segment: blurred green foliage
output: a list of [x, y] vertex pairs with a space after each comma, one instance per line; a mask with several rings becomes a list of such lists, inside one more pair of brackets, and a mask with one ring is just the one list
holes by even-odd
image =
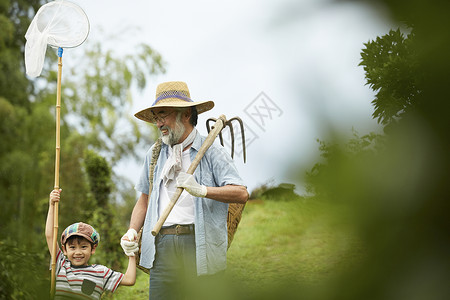
[[10, 240], [0, 241], [0, 251], [2, 258], [0, 261], [0, 299], [47, 299], [49, 296], [48, 289], [50, 282], [45, 273], [45, 269], [35, 267], [42, 265], [43, 261], [49, 261], [47, 256], [40, 252], [34, 252], [29, 249]]
[[450, 249], [448, 217], [450, 188], [448, 183], [449, 165], [449, 112], [450, 60], [448, 55], [450, 48], [450, 19], [448, 15], [450, 3], [443, 1], [387, 1], [364, 2], [368, 4], [382, 5], [390, 14], [394, 21], [402, 25], [407, 34], [402, 34], [402, 30], [394, 30], [365, 44], [361, 54], [361, 63], [366, 73], [367, 84], [375, 93], [373, 116], [384, 126], [384, 134], [380, 136], [372, 133], [361, 137], [357, 135], [348, 141], [337, 136], [335, 140], [319, 142], [323, 160], [315, 165], [307, 175], [310, 191], [332, 203], [341, 203], [350, 208], [349, 221], [362, 239], [368, 256], [360, 264], [337, 277], [333, 282], [329, 282], [314, 298], [322, 299], [446, 299], [450, 294], [450, 289], [447, 283], [450, 276]]
[[[369, 161], [376, 155], [386, 147], [386, 136], [372, 132], [362, 136], [353, 128], [353, 136], [347, 141], [337, 138], [332, 141], [323, 141], [318, 139], [320, 155], [322, 159], [313, 166], [311, 170], [306, 172], [305, 178], [306, 192], [318, 196], [335, 196], [341, 190], [354, 189], [353, 183], [348, 184], [348, 178], [340, 176], [343, 169], [357, 168]], [[365, 168], [358, 171], [365, 172]], [[358, 175], [355, 169], [355, 175]]]

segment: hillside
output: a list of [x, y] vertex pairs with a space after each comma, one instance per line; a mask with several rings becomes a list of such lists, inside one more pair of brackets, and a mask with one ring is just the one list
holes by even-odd
[[[211, 289], [217, 294], [216, 299], [225, 299], [252, 298], [259, 299], [263, 297], [272, 298], [271, 294], [279, 294], [282, 290], [285, 294], [296, 291], [300, 286], [302, 293], [317, 293], [323, 285], [333, 280], [334, 276], [354, 265], [361, 256], [361, 246], [348, 224], [346, 224], [345, 210], [334, 205], [325, 204], [313, 199], [299, 198], [290, 201], [276, 200], [257, 200], [249, 201], [245, 208], [242, 219], [232, 244], [228, 252], [228, 265], [226, 280], [211, 285]], [[137, 285], [130, 288], [122, 287], [109, 299], [148, 299], [148, 276], [138, 270], [139, 274]]]

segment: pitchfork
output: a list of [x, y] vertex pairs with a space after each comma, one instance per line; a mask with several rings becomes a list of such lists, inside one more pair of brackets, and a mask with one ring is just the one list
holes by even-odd
[[[234, 153], [234, 132], [232, 124], [232, 120], [237, 120], [240, 124], [243, 148], [244, 163], [246, 160], [246, 152], [245, 143], [244, 128], [243, 123], [241, 119], [237, 117], [232, 118], [227, 121], [225, 115], [220, 115], [218, 119], [213, 119], [211, 118], [207, 120], [207, 128], [209, 133], [187, 171], [187, 173], [192, 175], [206, 152], [213, 143], [218, 134], [222, 145], [223, 145], [223, 139], [221, 133], [222, 129], [226, 126], [230, 127], [231, 138], [232, 142], [232, 152], [231, 156], [233, 157]], [[185, 188], [179, 187], [176, 190], [176, 191], [151, 232], [153, 236], [156, 236], [160, 230], [184, 189]], [[210, 120], [215, 122], [212, 128], [210, 128], [209, 124]]]
[[[244, 164], [246, 161], [246, 150], [245, 143], [244, 126], [243, 121], [238, 117], [234, 117], [225, 122], [225, 126], [224, 124], [222, 128], [226, 127], [227, 125], [230, 129], [231, 141], [231, 156], [233, 159], [234, 155], [234, 131], [232, 123], [234, 120], [238, 121], [239, 125], [240, 125], [242, 141], [243, 149], [243, 156]], [[211, 131], [210, 126], [210, 122], [217, 122], [217, 119], [213, 118], [209, 118], [206, 122], [206, 125], [208, 133]], [[223, 138], [221, 132], [218, 133], [221, 145], [224, 146]]]

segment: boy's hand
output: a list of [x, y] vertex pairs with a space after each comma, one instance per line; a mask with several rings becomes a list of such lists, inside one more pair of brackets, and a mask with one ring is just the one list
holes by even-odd
[[59, 202], [60, 198], [60, 195], [62, 191], [62, 189], [56, 190], [58, 189], [54, 189], [50, 194], [50, 205], [54, 205], [55, 202]]
[[45, 232], [47, 244], [50, 254], [54, 253], [53, 252], [54, 230], [54, 219], [55, 203], [59, 202], [60, 200], [60, 195], [62, 191], [61, 189], [55, 189], [50, 193], [49, 198], [49, 204], [46, 222], [45, 228]]
[[130, 228], [125, 235], [121, 238], [121, 242], [120, 243], [124, 251], [127, 256], [135, 256], [135, 254], [134, 253], [139, 251], [139, 246], [137, 242], [137, 233], [135, 229], [131, 228]]

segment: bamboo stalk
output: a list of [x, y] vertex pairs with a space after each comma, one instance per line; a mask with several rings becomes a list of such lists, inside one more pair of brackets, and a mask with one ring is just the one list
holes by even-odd
[[[56, 136], [55, 159], [55, 176], [54, 189], [59, 189], [59, 179], [60, 157], [60, 122], [61, 100], [61, 85], [62, 63], [62, 48], [58, 48], [58, 66], [57, 89], [56, 114]], [[53, 234], [53, 239], [51, 263], [51, 296], [53, 299], [55, 292], [56, 266], [57, 243], [58, 231], [58, 202], [55, 202], [54, 207]]]
[[[213, 128], [208, 135], [203, 143], [186, 173], [190, 174], [192, 175], [206, 152], [213, 143], [218, 134], [219, 134], [225, 125], [226, 119], [224, 115], [220, 115], [218, 119], [213, 126]], [[151, 232], [153, 236], [156, 236], [159, 232], [162, 226], [166, 220], [171, 211], [175, 205], [184, 189], [185, 188], [178, 187], [174, 195], [165, 209]]]

